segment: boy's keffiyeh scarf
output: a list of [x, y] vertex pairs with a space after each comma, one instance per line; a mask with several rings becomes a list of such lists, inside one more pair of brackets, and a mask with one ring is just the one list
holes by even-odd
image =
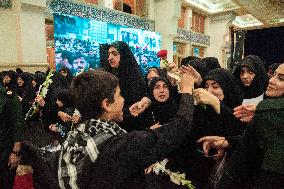
[[121, 135], [127, 132], [122, 129], [114, 122], [106, 122], [99, 120], [91, 119], [82, 124], [78, 125], [78, 126], [75, 130], [68, 133], [68, 137], [63, 144], [63, 148], [61, 151], [59, 159], [58, 176], [59, 184], [62, 189], [71, 187], [73, 189], [78, 189], [77, 180], [77, 176], [83, 171], [83, 167], [87, 164], [94, 163], [99, 155], [98, 146], [111, 137], [115, 135]]

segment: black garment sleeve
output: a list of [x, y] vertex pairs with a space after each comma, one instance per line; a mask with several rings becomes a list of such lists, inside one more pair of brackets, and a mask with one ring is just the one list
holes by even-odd
[[225, 138], [228, 142], [230, 146], [230, 149], [234, 149], [242, 139], [242, 135], [238, 135], [236, 136], [226, 136]]
[[224, 174], [220, 182], [220, 189], [235, 188], [250, 188], [253, 183], [255, 177], [260, 171], [261, 164], [263, 157], [263, 151], [258, 147], [257, 142], [258, 144], [257, 138], [256, 131], [255, 133], [256, 125], [258, 124], [256, 119], [250, 124], [249, 124], [244, 134], [240, 139], [230, 159], [228, 167], [225, 169]]
[[54, 124], [58, 122], [59, 119], [58, 114], [58, 109], [57, 105], [52, 103], [53, 104], [46, 102], [44, 106], [44, 107], [41, 108], [41, 114], [42, 114], [41, 118], [43, 122], [45, 129], [49, 130], [48, 128], [50, 124]]
[[13, 141], [15, 142], [19, 142], [23, 140], [25, 132], [26, 132], [27, 127], [26, 123], [22, 114], [22, 108], [19, 100], [17, 96], [14, 96], [12, 100], [11, 98], [12, 109], [10, 117], [11, 117], [11, 124], [12, 122], [14, 126], [13, 129]]
[[241, 135], [245, 128], [245, 124], [238, 119], [234, 116], [232, 111], [231, 108], [227, 107], [224, 103], [220, 102], [220, 116], [219, 114], [220, 120], [220, 125], [226, 126], [225, 127], [225, 136], [230, 136]]

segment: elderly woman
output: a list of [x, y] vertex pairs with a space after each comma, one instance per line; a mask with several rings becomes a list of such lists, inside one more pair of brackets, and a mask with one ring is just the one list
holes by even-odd
[[124, 98], [122, 97], [118, 79], [110, 73], [102, 71], [91, 71], [81, 74], [74, 79], [71, 87], [76, 106], [81, 114], [83, 123], [77, 126], [75, 130], [69, 133], [67, 140], [65, 141], [58, 157], [58, 154], [54, 154], [47, 160], [48, 155], [40, 156], [44, 152], [39, 151], [33, 146], [27, 143], [23, 144], [23, 158], [32, 164], [34, 171], [35, 181], [40, 183], [39, 188], [95, 188], [99, 189], [114, 188], [147, 188], [144, 178], [144, 168], [158, 160], [162, 159], [165, 155], [175, 149], [181, 142], [184, 135], [189, 132], [193, 108], [193, 102], [191, 94], [195, 79], [190, 68], [184, 68], [182, 78], [180, 84], [182, 94], [181, 99], [181, 105], [175, 119], [159, 128], [152, 131], [143, 131], [126, 133], [126, 131], [119, 127], [116, 122], [121, 122], [123, 119], [123, 114]]
[[[269, 84], [265, 93], [269, 99], [264, 100], [258, 104], [255, 114], [252, 121], [248, 126], [244, 135], [240, 140], [231, 158], [230, 163], [221, 181], [219, 188], [230, 188], [234, 189], [243, 188], [249, 189], [276, 188], [284, 188], [284, 149], [284, 137], [283, 133], [284, 119], [284, 64], [281, 64], [276, 70], [274, 76], [269, 80]], [[200, 139], [199, 142], [203, 142], [203, 148], [206, 155], [210, 148], [215, 148], [221, 151], [224, 149], [233, 148], [228, 136], [228, 138], [215, 136], [208, 136]]]

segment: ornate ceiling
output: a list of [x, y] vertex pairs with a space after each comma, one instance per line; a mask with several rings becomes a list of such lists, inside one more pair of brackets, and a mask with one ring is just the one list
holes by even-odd
[[224, 12], [233, 11], [238, 15], [234, 23], [238, 27], [267, 27], [284, 26], [284, 0], [184, 0], [185, 5], [189, 5], [194, 7], [209, 15], [220, 13]]
[[[280, 18], [284, 19], [284, 0], [233, 0], [234, 2], [243, 7], [252, 15], [260, 21], [266, 26], [277, 24], [281, 24], [282, 23], [277, 23], [277, 20], [282, 19]], [[282, 22], [283, 26], [284, 22]]]

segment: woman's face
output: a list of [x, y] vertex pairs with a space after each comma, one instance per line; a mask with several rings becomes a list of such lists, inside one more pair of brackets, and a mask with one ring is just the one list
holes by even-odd
[[6, 74], [3, 78], [3, 83], [10, 83], [11, 79], [11, 77], [7, 75]]
[[56, 104], [57, 104], [59, 108], [63, 107], [63, 105], [62, 101], [61, 101], [57, 99]]
[[269, 83], [265, 94], [270, 97], [279, 97], [284, 96], [284, 64], [281, 64], [275, 71], [274, 75], [269, 81]]
[[149, 85], [152, 79], [156, 77], [160, 77], [159, 76], [154, 70], [149, 70], [149, 71], [147, 75], [147, 79], [148, 85]]
[[116, 48], [111, 46], [108, 51], [108, 61], [111, 67], [114, 68], [118, 68], [120, 63], [120, 57], [121, 57], [119, 52], [118, 52]]
[[168, 85], [163, 81], [161, 80], [157, 82], [154, 87], [153, 91], [153, 95], [155, 99], [159, 102], [166, 102], [169, 98], [169, 90]]
[[241, 66], [240, 77], [240, 78], [244, 86], [249, 87], [251, 84], [255, 76], [255, 75], [250, 69], [250, 68], [243, 66], [242, 68]]
[[224, 99], [224, 94], [222, 89], [218, 83], [216, 81], [212, 80], [207, 80], [205, 83], [205, 90], [209, 92], [215, 96], [221, 101]]
[[109, 115], [108, 114], [109, 119], [118, 122], [122, 122], [123, 120], [123, 113], [124, 99], [121, 95], [121, 91], [119, 86], [117, 86], [115, 90], [114, 97], [114, 102], [110, 104], [111, 109], [110, 110], [108, 113]]
[[24, 84], [24, 80], [20, 77], [18, 77], [17, 82], [19, 87], [22, 87]]
[[35, 80], [32, 80], [32, 86], [35, 87], [37, 83], [36, 82]]

